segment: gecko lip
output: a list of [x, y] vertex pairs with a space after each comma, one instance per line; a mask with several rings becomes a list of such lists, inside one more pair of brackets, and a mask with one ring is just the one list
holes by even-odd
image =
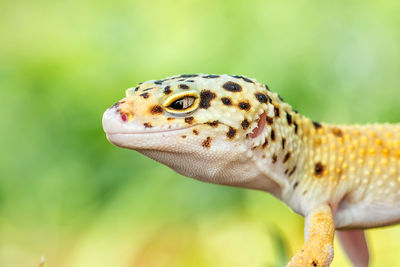
[[[181, 134], [187, 134], [190, 129], [196, 126], [195, 125], [188, 127], [184, 128], [155, 131], [149, 131], [145, 132], [141, 131], [135, 132], [106, 132], [106, 136], [109, 141], [115, 145], [120, 147], [133, 149], [132, 148], [140, 149], [139, 148], [143, 149], [147, 146], [154, 144], [156, 148], [160, 146], [160, 142], [164, 142], [168, 140], [167, 144], [173, 144], [176, 137]], [[163, 139], [164, 141], [159, 141]]]

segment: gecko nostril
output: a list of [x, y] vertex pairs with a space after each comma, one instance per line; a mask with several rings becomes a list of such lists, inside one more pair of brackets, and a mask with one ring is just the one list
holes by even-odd
[[121, 116], [120, 114], [122, 121], [126, 122], [128, 120], [128, 116], [124, 113], [121, 113]]

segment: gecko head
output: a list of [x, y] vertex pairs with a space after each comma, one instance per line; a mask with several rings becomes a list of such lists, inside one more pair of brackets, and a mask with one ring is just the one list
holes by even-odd
[[232, 184], [245, 181], [256, 174], [249, 162], [249, 152], [254, 145], [263, 141], [257, 139], [264, 127], [266, 114], [270, 112], [270, 93], [265, 86], [251, 79], [241, 76], [195, 74], [175, 76], [162, 80], [153, 80], [142, 83], [137, 86], [126, 91], [126, 97], [115, 104], [104, 113], [103, 120], [103, 126], [109, 141], [118, 146], [136, 150], [168, 166], [184, 175], [205, 181], [222, 184]]

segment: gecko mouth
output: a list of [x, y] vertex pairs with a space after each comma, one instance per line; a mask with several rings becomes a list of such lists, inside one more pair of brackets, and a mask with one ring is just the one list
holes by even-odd
[[155, 134], [159, 134], [178, 133], [183, 132], [191, 128], [198, 126], [198, 124], [197, 124], [187, 127], [171, 129], [162, 129], [148, 130], [142, 131], [144, 130], [134, 131], [119, 131], [121, 132], [115, 131], [109, 131], [105, 130], [107, 136], [118, 135], [127, 135], [125, 136], [134, 135], [142, 135]]
[[167, 143], [167, 146], [175, 143], [176, 136], [183, 135], [187, 135], [189, 129], [196, 126], [191, 126], [184, 128], [176, 129], [158, 130], [146, 131], [114, 132], [106, 132], [106, 136], [109, 141], [113, 144], [120, 147], [124, 148], [137, 149], [146, 149], [150, 148], [158, 149]]

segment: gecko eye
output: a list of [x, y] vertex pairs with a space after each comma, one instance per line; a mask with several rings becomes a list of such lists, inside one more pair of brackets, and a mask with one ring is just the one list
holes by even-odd
[[165, 106], [167, 111], [174, 114], [188, 113], [196, 109], [198, 105], [198, 98], [195, 92], [189, 92], [184, 94], [173, 96], [169, 99], [168, 99], [164, 105]]
[[195, 100], [195, 98], [191, 96], [186, 96], [172, 102], [168, 107], [171, 109], [178, 110], [183, 110], [187, 109], [193, 105]]

